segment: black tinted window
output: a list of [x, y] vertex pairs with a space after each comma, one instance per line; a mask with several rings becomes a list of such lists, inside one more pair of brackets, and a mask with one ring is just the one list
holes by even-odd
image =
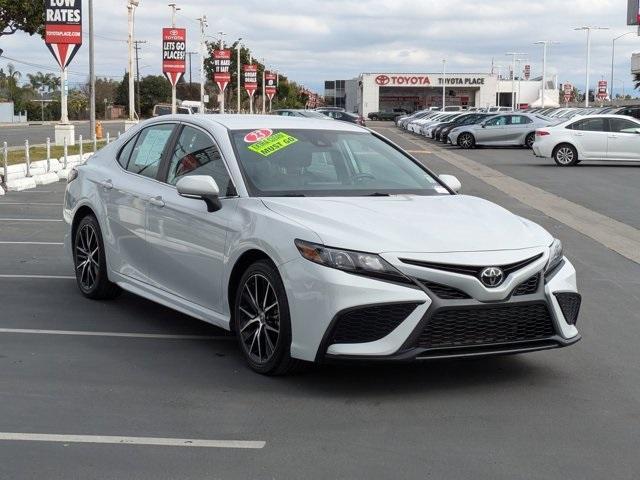
[[622, 118], [612, 118], [609, 120], [610, 124], [610, 129], [612, 132], [629, 133], [633, 133], [640, 128], [638, 124], [629, 120]]
[[118, 156], [118, 161], [121, 166], [126, 169], [130, 156], [135, 144], [137, 137], [132, 138], [134, 139], [129, 140], [121, 150]]
[[152, 178], [156, 178], [158, 170], [163, 154], [173, 130], [175, 124], [163, 124], [146, 128], [139, 134], [126, 169], [131, 172]]
[[167, 180], [169, 184], [175, 185], [181, 178], [191, 175], [207, 175], [212, 177], [217, 183], [221, 196], [227, 196], [234, 195], [234, 188], [224, 163], [217, 147], [209, 135], [202, 131], [193, 127], [185, 126], [178, 138], [169, 166]]
[[606, 131], [605, 122], [604, 118], [592, 118], [580, 120], [569, 125], [567, 128], [584, 131]]

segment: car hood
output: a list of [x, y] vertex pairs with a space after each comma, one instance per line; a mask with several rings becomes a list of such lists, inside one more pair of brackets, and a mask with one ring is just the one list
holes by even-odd
[[479, 198], [463, 195], [418, 196], [414, 195], [399, 195], [387, 197], [342, 197], [266, 198], [262, 199], [267, 208], [314, 231], [325, 245], [375, 253], [390, 252], [447, 252], [513, 250], [550, 245], [553, 239], [542, 227], [515, 215], [495, 204]]

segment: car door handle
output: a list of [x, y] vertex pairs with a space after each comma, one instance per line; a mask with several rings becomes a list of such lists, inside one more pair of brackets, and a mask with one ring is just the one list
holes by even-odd
[[608, 138], [618, 138], [618, 136], [616, 135], [609, 135]]
[[149, 203], [154, 206], [161, 208], [165, 206], [165, 202], [163, 201], [162, 197], [158, 196], [159, 197], [153, 197], [149, 198]]
[[575, 136], [584, 136], [584, 134], [582, 133], [575, 133]]
[[99, 185], [103, 187], [104, 189], [108, 190], [113, 189], [113, 184], [111, 180], [109, 179], [101, 182], [99, 182]]

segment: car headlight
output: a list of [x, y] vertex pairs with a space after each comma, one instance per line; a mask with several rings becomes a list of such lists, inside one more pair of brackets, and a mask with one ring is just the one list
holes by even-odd
[[559, 266], [562, 261], [564, 256], [562, 243], [559, 239], [555, 239], [550, 246], [550, 253], [549, 260], [545, 268], [545, 274], [550, 273]]
[[413, 284], [411, 280], [378, 255], [369, 253], [326, 247], [326, 246], [296, 239], [295, 244], [297, 248], [303, 257], [308, 260], [321, 265], [350, 273], [363, 275], [397, 282]]

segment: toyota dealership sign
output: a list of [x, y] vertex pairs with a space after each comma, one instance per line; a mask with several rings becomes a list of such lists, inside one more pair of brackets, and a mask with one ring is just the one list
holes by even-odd
[[422, 86], [431, 84], [429, 77], [425, 75], [388, 75], [382, 74], [375, 77], [376, 84], [382, 86]]

